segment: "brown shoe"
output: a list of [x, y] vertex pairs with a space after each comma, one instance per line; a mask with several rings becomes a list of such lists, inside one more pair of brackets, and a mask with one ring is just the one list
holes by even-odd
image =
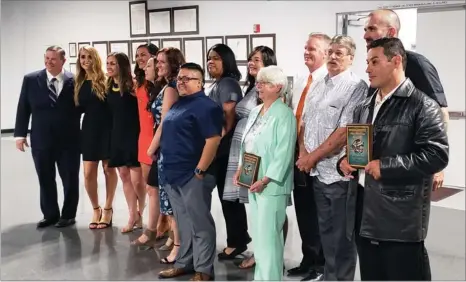
[[214, 279], [210, 276], [206, 274], [198, 272], [196, 272], [194, 276], [189, 280], [192, 281], [210, 281]]
[[167, 269], [160, 272], [159, 273], [158, 277], [161, 279], [168, 278], [173, 278], [185, 275], [191, 273], [182, 268], [169, 268], [171, 269]]

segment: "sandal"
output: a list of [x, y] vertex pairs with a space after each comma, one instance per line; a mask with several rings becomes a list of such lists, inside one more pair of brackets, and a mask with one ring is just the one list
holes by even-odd
[[[94, 222], [89, 223], [89, 229], [97, 229], [99, 222], [98, 222], [92, 221]], [[100, 206], [97, 207], [93, 209], [95, 210], [93, 211], [100, 210], [100, 215], [98, 221], [100, 221], [102, 217], [102, 210]]]
[[134, 220], [132, 224], [129, 224], [121, 229], [121, 233], [126, 234], [124, 233], [129, 233], [133, 232], [133, 231], [138, 229], [142, 229], [142, 217], [140, 213], [138, 211], [138, 218], [135, 220]]
[[111, 212], [111, 216], [109, 221], [107, 222], [103, 221], [103, 212], [101, 218], [101, 219], [98, 224], [97, 229], [104, 229], [112, 226], [113, 218], [113, 208], [104, 208], [104, 211], [109, 211]]
[[[256, 264], [254, 256], [250, 256], [252, 257], [242, 260], [241, 262], [238, 266], [238, 268], [243, 269], [247, 269], [255, 267]], [[252, 263], [251, 265], [251, 261], [255, 261]]]
[[141, 246], [145, 246], [151, 248], [154, 246], [156, 239], [156, 232], [148, 229], [145, 229], [143, 233], [147, 238], [144, 242], [142, 241], [141, 240], [142, 235], [138, 238], [135, 240], [131, 242], [131, 245], [140, 247]]
[[[161, 265], [162, 264], [174, 264], [176, 261], [176, 259], [172, 261], [170, 261], [169, 262], [168, 257], [166, 257], [160, 260]], [[175, 247], [180, 247], [180, 245], [176, 244], [172, 245]]]

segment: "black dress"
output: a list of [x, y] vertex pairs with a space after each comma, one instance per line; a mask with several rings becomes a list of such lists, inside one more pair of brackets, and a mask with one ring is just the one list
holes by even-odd
[[109, 91], [107, 99], [109, 105], [112, 113], [113, 121], [111, 137], [111, 143], [109, 167], [121, 167], [125, 166], [130, 167], [139, 167], [140, 165], [138, 158], [138, 141], [140, 128], [139, 125], [137, 98], [126, 91], [122, 96], [119, 91], [114, 91], [113, 89]]
[[110, 150], [111, 120], [111, 113], [106, 100], [100, 100], [92, 89], [92, 83], [90, 80], [86, 80], [80, 89], [79, 94], [79, 105], [84, 115], [82, 122], [81, 133], [81, 150], [84, 161], [95, 161], [108, 160], [110, 156]]

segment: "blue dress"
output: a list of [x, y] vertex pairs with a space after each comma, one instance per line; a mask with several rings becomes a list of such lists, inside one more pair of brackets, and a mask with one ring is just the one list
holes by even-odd
[[[159, 189], [160, 212], [165, 215], [173, 215], [173, 211], [167, 194], [163, 187], [165, 185], [164, 181], [162, 164], [163, 160], [163, 156], [159, 153], [157, 160], [158, 167]], [[159, 126], [161, 123], [161, 119], [163, 96], [164, 92], [167, 87], [172, 87], [176, 89], [176, 82], [171, 82], [161, 90], [151, 106], [151, 111], [154, 117], [155, 122], [155, 126]]]

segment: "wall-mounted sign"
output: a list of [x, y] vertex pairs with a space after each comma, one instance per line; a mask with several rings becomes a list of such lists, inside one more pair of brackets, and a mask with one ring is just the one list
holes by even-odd
[[462, 2], [460, 1], [428, 1], [422, 2], [420, 1], [418, 2], [389, 5], [382, 5], [377, 8], [382, 9], [394, 9], [413, 8], [426, 7], [443, 6], [451, 4], [457, 4], [451, 2]]

